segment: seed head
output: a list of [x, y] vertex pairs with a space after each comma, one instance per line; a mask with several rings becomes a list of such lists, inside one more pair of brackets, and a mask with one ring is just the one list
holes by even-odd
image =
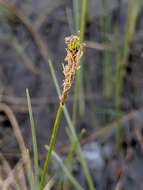
[[71, 87], [72, 83], [74, 80], [76, 72], [80, 67], [80, 60], [83, 54], [83, 48], [84, 44], [82, 43], [80, 43], [80, 39], [79, 36], [75, 35], [71, 35], [71, 36], [65, 38], [65, 42], [67, 46], [66, 50], [67, 52], [67, 56], [66, 54], [65, 61], [68, 63], [65, 65], [63, 65], [63, 71], [64, 77], [63, 86], [63, 90], [60, 102], [61, 105], [63, 106], [65, 102], [67, 97], [68, 97], [69, 91]]

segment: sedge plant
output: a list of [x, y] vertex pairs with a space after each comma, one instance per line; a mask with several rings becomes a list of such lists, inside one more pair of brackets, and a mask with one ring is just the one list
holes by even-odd
[[[38, 155], [38, 148], [36, 134], [36, 129], [33, 114], [31, 103], [30, 94], [29, 96], [29, 91], [30, 90], [26, 89], [26, 93], [27, 99], [28, 109], [30, 121], [31, 128], [32, 140], [33, 149], [34, 163], [34, 181], [31, 185], [30, 189], [32, 190], [33, 189], [38, 190], [39, 188], [39, 172]], [[52, 155], [55, 157], [61, 168], [66, 175], [73, 186], [78, 190], [83, 190], [83, 188], [81, 186], [78, 182], [66, 167], [63, 162], [61, 158], [52, 150]], [[44, 189], [48, 188], [49, 190], [51, 186], [53, 186], [54, 181], [53, 177], [52, 180], [48, 181], [48, 182], [44, 188]], [[47, 149], [50, 149], [48, 148], [50, 147], [46, 146]]]
[[[63, 112], [69, 128], [69, 132], [70, 132], [69, 138], [71, 145], [72, 156], [74, 153], [72, 152], [76, 152], [77, 155], [80, 163], [83, 170], [83, 172], [87, 181], [88, 186], [90, 190], [94, 190], [96, 189], [93, 183], [93, 181], [88, 167], [85, 159], [84, 158], [81, 147], [79, 140], [74, 127], [68, 111], [66, 105], [64, 105], [63, 108]], [[60, 88], [56, 75], [53, 65], [50, 59], [49, 61], [49, 65], [50, 69], [54, 84], [56, 88], [57, 93], [60, 98], [61, 95]], [[71, 156], [71, 151], [68, 156], [72, 157]], [[68, 161], [69, 163], [69, 160], [67, 157]]]
[[63, 108], [64, 105], [69, 94], [70, 89], [74, 80], [76, 72], [80, 67], [80, 60], [83, 54], [83, 43], [80, 42], [80, 40], [79, 36], [73, 35], [70, 36], [65, 38], [65, 42], [67, 46], [67, 50], [66, 48], [67, 54], [65, 60], [68, 63], [65, 65], [63, 65], [63, 70], [64, 78], [62, 95], [61, 95], [58, 109], [55, 121], [54, 126], [51, 137], [49, 145], [49, 149], [47, 153], [46, 159], [44, 165], [44, 169], [43, 167], [40, 183], [40, 190], [42, 190], [44, 186], [46, 181], [46, 177], [48, 172], [49, 167], [49, 163], [52, 155], [52, 151], [54, 148], [57, 135], [60, 121], [61, 119]]

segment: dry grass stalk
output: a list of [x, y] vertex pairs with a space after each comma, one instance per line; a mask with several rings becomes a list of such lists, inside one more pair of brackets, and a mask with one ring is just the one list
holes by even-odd
[[[0, 176], [0, 189], [5, 190], [9, 190], [7, 189], [11, 190], [16, 189], [18, 183], [19, 181], [19, 184], [22, 188], [23, 190], [27, 190], [28, 188], [26, 184], [26, 179], [24, 169], [24, 164], [22, 160], [19, 161], [13, 169], [12, 169], [7, 161], [3, 156], [4, 155], [0, 155], [0, 160], [2, 163], [0, 167], [0, 168], [2, 171], [1, 175]], [[3, 173], [6, 176], [4, 177], [3, 178]]]
[[31, 175], [33, 175], [31, 167], [31, 162], [28, 149], [27, 149], [24, 141], [23, 136], [21, 132], [20, 127], [16, 118], [13, 112], [10, 108], [10, 107], [3, 103], [0, 103], [0, 111], [3, 111], [5, 113], [9, 120], [13, 129], [14, 133], [18, 143], [21, 153], [21, 157], [25, 167], [27, 174], [28, 175], [29, 175], [31, 171]]
[[68, 63], [65, 65], [63, 65], [63, 71], [64, 77], [63, 86], [63, 90], [60, 102], [61, 106], [63, 106], [64, 105], [69, 93], [70, 89], [75, 77], [76, 73], [76, 72], [80, 67], [80, 60], [83, 54], [83, 50], [84, 44], [80, 42], [80, 40], [79, 36], [75, 35], [71, 35], [71, 36], [65, 38], [65, 42], [67, 46], [66, 52], [67, 50], [67, 56], [66, 54], [65, 61]]

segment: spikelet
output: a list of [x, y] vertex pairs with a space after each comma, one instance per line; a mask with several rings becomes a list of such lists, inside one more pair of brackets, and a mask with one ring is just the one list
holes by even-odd
[[83, 50], [84, 44], [82, 43], [80, 43], [80, 39], [79, 36], [75, 35], [71, 35], [71, 36], [65, 38], [65, 42], [67, 46], [66, 53], [67, 51], [67, 54], [65, 58], [65, 60], [67, 63], [66, 65], [62, 65], [63, 67], [64, 80], [63, 83], [63, 90], [62, 95], [60, 101], [61, 106], [63, 106], [64, 105], [69, 93], [71, 87], [75, 77], [76, 73], [76, 72], [80, 67], [80, 60], [83, 54]]

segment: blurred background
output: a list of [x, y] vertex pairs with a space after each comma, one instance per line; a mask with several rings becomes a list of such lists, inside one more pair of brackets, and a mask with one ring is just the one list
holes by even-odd
[[[6, 0], [0, 0], [0, 161], [0, 186], [2, 190], [2, 183], [6, 183], [5, 189], [17, 189], [7, 179], [9, 174], [21, 159], [19, 145], [16, 134], [15, 127], [15, 121], [21, 131], [27, 147], [32, 151], [32, 144], [28, 111], [26, 96], [26, 88], [28, 88], [30, 93], [36, 129], [40, 163], [42, 164], [46, 153], [45, 144], [48, 144], [51, 134], [59, 102], [59, 96], [56, 89], [52, 71], [54, 72], [61, 90], [63, 81], [62, 64], [66, 55], [65, 37], [75, 34], [82, 31], [82, 38], [86, 45], [83, 58], [81, 62], [81, 68], [73, 85], [66, 103], [68, 113], [72, 121], [78, 138], [81, 144], [83, 156], [86, 161], [97, 190], [110, 190], [114, 189], [119, 190], [143, 190], [143, 73], [143, 5], [142, 0], [56, 0]], [[64, 160], [70, 152], [71, 146], [69, 138], [70, 134], [67, 117], [63, 113], [56, 142], [56, 150], [62, 160]], [[84, 190], [90, 189], [85, 176], [82, 170], [78, 156], [74, 153], [67, 166], [80, 184]], [[70, 183], [64, 174], [57, 173], [51, 189], [65, 189], [63, 190], [76, 189]], [[55, 176], [56, 171], [61, 171], [56, 161], [50, 167], [51, 176]], [[29, 188], [23, 185], [23, 189]], [[34, 157], [31, 152], [31, 159]]]

